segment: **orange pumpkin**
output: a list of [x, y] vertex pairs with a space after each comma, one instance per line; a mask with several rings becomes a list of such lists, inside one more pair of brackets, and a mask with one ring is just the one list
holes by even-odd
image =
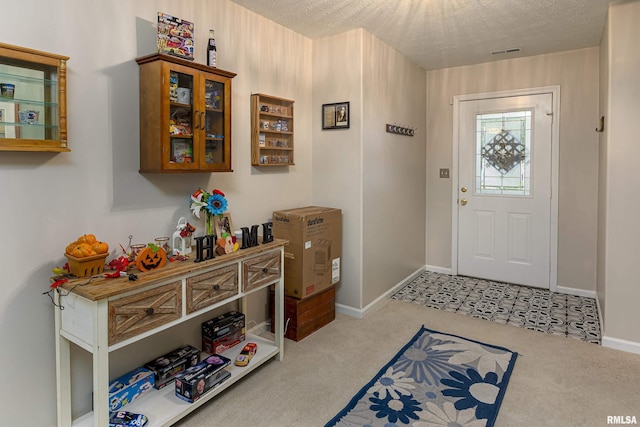
[[73, 241], [75, 242], [71, 242], [66, 248], [65, 251], [67, 254], [71, 254], [73, 250], [79, 244], [77, 241]]
[[136, 265], [139, 270], [143, 272], [163, 267], [166, 264], [167, 258], [166, 252], [161, 247], [155, 246], [149, 246], [141, 251], [136, 258]]
[[78, 243], [86, 243], [90, 245], [91, 245], [97, 242], [97, 240], [94, 234], [84, 234], [86, 235], [79, 236], [77, 240]]
[[85, 256], [82, 251], [80, 245], [76, 245], [71, 251], [69, 254], [77, 258], [82, 258]]
[[94, 243], [91, 247], [93, 251], [99, 254], [107, 253], [109, 249], [108, 243], [99, 241]]
[[92, 256], [96, 254], [89, 244], [87, 243], [80, 243], [78, 246], [84, 257]]

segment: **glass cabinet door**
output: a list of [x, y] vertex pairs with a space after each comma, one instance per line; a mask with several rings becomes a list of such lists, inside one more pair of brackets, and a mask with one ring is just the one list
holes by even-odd
[[224, 84], [213, 80], [205, 79], [205, 119], [204, 128], [205, 132], [204, 157], [205, 168], [217, 164], [223, 164], [225, 161], [225, 136], [227, 133], [225, 127], [225, 99]]
[[66, 129], [66, 57], [0, 44], [0, 149], [18, 151], [68, 151]]
[[198, 154], [195, 148], [195, 142], [194, 135], [198, 128], [201, 117], [195, 113], [194, 106], [194, 75], [171, 70], [169, 73], [169, 103], [168, 118], [169, 130], [168, 128], [170, 142], [168, 152], [168, 163], [173, 166], [179, 169], [184, 168], [188, 169], [197, 167], [198, 160], [197, 158]]

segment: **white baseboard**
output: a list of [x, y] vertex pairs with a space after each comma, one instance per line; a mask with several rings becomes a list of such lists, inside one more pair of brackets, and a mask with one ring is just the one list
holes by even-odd
[[360, 319], [364, 318], [364, 309], [360, 309], [350, 306], [342, 304], [336, 303], [336, 312], [339, 313], [347, 315], [351, 317], [357, 318]]
[[597, 293], [595, 298], [597, 311], [599, 323], [601, 337], [604, 336], [604, 322], [601, 308], [599, 300], [597, 297]]
[[450, 268], [439, 267], [437, 266], [426, 265], [425, 268], [426, 271], [429, 271], [442, 274], [449, 275], [454, 275], [453, 270]]
[[605, 336], [602, 337], [602, 346], [614, 349], [632, 353], [636, 354], [640, 354], [640, 343], [621, 339]]
[[385, 293], [381, 295], [365, 307], [363, 308], [357, 308], [350, 306], [336, 303], [336, 312], [344, 314], [357, 318], [364, 318], [367, 312], [369, 312], [375, 308], [382, 302], [386, 300], [389, 296], [396, 292], [420, 274], [424, 272], [426, 268], [422, 267], [417, 270], [395, 285]]
[[581, 289], [558, 286], [556, 290], [556, 292], [566, 294], [577, 296], [586, 297], [596, 299], [597, 297], [596, 292], [594, 291], [589, 291]]

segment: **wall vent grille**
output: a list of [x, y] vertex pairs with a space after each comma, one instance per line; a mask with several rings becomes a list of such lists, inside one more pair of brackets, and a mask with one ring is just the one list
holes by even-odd
[[489, 52], [493, 55], [498, 55], [502, 54], [513, 53], [518, 52], [522, 50], [521, 48], [509, 48], [511, 49], [498, 50]]

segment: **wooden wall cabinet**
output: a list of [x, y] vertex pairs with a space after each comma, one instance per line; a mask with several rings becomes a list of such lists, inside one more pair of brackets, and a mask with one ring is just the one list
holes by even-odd
[[231, 81], [237, 74], [181, 59], [173, 56], [156, 53], [135, 59], [139, 65], [140, 79], [140, 172], [168, 173], [187, 172], [231, 172]]
[[253, 166], [285, 166], [294, 165], [294, 101], [264, 94], [251, 94], [251, 100], [252, 134], [251, 138], [252, 142], [251, 158]]
[[69, 57], [6, 44], [0, 43], [0, 136], [0, 151], [65, 152], [71, 151], [67, 145], [66, 76], [66, 62]]
[[[126, 278], [112, 279], [96, 277], [89, 283], [86, 278], [74, 279], [62, 285], [61, 291], [56, 294], [55, 323], [56, 347], [58, 427], [109, 427], [109, 406], [110, 354], [116, 350], [127, 351], [130, 345], [165, 330], [180, 326], [201, 330], [202, 315], [239, 300], [242, 313], [247, 313], [247, 295], [273, 286], [275, 297], [274, 339], [246, 333], [246, 341], [229, 349], [221, 354], [233, 361], [226, 369], [231, 373], [231, 377], [193, 403], [187, 403], [176, 396], [173, 382], [160, 390], [153, 389], [125, 406], [123, 410], [146, 415], [150, 421], [147, 427], [170, 426], [273, 358], [282, 360], [284, 347], [284, 246], [289, 242], [275, 238], [272, 242], [241, 250], [198, 263], [189, 261], [169, 263], [162, 268], [145, 272], [136, 272], [138, 279], [132, 282]], [[93, 359], [93, 411], [72, 420], [71, 393], [73, 365], [71, 361], [71, 342], [90, 353]], [[248, 366], [238, 367], [232, 364], [246, 342], [258, 343], [258, 351]], [[201, 348], [201, 342], [184, 342], [197, 348]], [[160, 349], [157, 356], [164, 354]]]

